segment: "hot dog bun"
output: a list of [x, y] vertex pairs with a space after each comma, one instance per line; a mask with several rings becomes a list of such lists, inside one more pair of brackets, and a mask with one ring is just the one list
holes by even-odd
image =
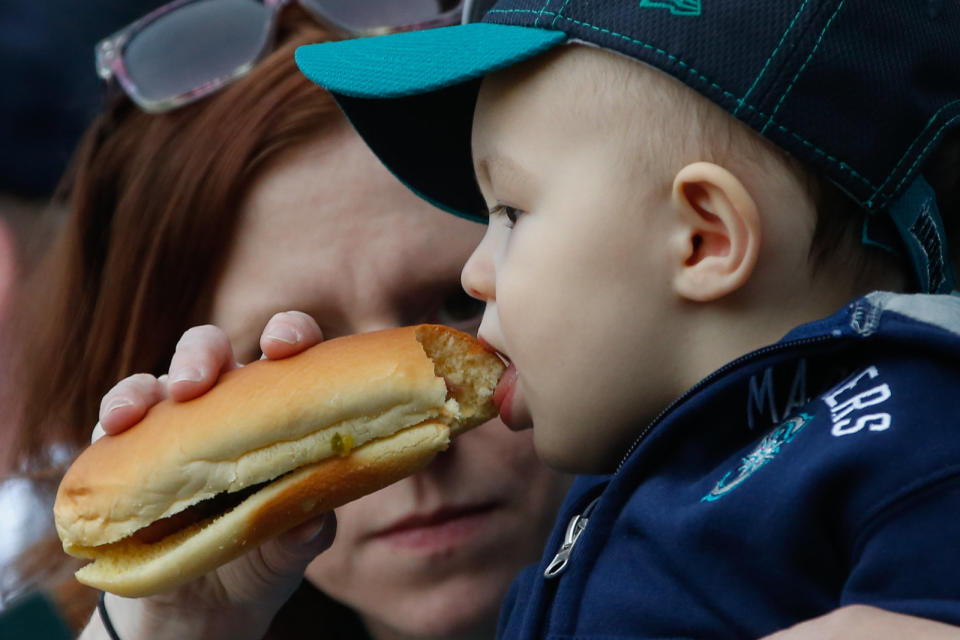
[[470, 336], [440, 325], [419, 325], [329, 340], [288, 359], [258, 362], [224, 374], [211, 391], [188, 403], [161, 402], [132, 430], [96, 441], [76, 459], [60, 484], [54, 508], [56, 528], [67, 554], [94, 560], [75, 574], [82, 583], [123, 596], [143, 596], [165, 591], [205, 573], [291, 527], [420, 470], [449, 443], [449, 438], [496, 415], [491, 396], [504, 365]]

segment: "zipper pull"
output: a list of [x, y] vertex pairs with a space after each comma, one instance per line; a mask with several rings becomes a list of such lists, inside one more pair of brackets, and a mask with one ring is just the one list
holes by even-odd
[[550, 579], [560, 576], [567, 568], [570, 556], [577, 541], [587, 526], [590, 514], [599, 498], [593, 500], [581, 514], [574, 515], [569, 522], [562, 545], [545, 570], [544, 577]]

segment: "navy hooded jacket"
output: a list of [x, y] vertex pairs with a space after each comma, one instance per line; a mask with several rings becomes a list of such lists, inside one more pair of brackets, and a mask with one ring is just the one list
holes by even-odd
[[796, 328], [781, 341], [728, 364], [691, 389], [643, 430], [613, 476], [578, 478], [567, 499], [540, 566], [522, 572], [509, 593], [500, 619], [500, 638], [711, 638], [757, 638], [848, 604], [860, 603], [960, 625], [960, 297], [875, 293], [855, 301], [832, 317]]

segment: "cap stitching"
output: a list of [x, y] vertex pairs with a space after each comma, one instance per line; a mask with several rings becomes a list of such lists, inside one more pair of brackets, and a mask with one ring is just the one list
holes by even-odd
[[804, 62], [798, 70], [781, 96], [778, 101], [769, 117], [768, 121], [760, 131], [763, 135], [786, 98], [818, 49], [822, 41], [825, 34], [829, 29], [837, 15], [844, 5], [846, 0], [841, 0], [833, 13], [823, 28], [809, 54]]
[[555, 26], [556, 22], [561, 16], [562, 13], [570, 2], [570, 0], [565, 0], [564, 4], [561, 7], [557, 13], [554, 17], [553, 21], [551, 23], [551, 27]]
[[903, 185], [907, 178], [913, 171], [916, 166], [926, 154], [926, 153], [943, 131], [951, 124], [955, 121], [960, 120], [960, 115], [957, 115], [946, 121], [928, 142], [913, 163], [904, 176], [895, 188], [894, 191], [898, 190]]
[[[696, 69], [675, 56], [661, 49], [626, 35], [601, 27], [565, 16], [553, 15], [557, 17], [580, 26], [584, 26], [592, 29], [627, 41], [636, 44], [668, 58], [729, 98], [735, 100], [738, 104], [746, 107], [763, 118], [768, 118], [767, 114], [711, 80]], [[790, 135], [803, 144], [870, 188], [875, 190], [877, 187], [868, 179], [860, 174], [848, 164], [824, 151], [811, 142], [769, 117], [768, 124], [773, 125], [782, 132]], [[502, 13], [515, 13], [538, 14], [536, 10], [522, 9], [493, 9], [487, 14]], [[862, 201], [858, 199], [858, 203], [865, 205], [867, 201]]]
[[[815, 152], [836, 165], [840, 169], [850, 174], [871, 188], [876, 188], [870, 180], [858, 173], [853, 167], [836, 157], [826, 152], [796, 133], [776, 121], [769, 121], [778, 129], [782, 132], [790, 135], [803, 144]], [[762, 117], [766, 115], [749, 105], [745, 105], [758, 113]], [[863, 201], [853, 197], [860, 204], [866, 205], [868, 201]]]
[[770, 63], [777, 54], [807, 5], [808, 5], [810, 0], [805, 0], [802, 4], [781, 37], [773, 52], [768, 57], [754, 81], [743, 97], [743, 103], [738, 104], [737, 108], [733, 112], [734, 117], [738, 114], [740, 109], [747, 100], [765, 73]]
[[[552, 0], [546, 0], [543, 6], [540, 10], [534, 23], [533, 27], [539, 27], [539, 22], [543, 15], [547, 10]], [[550, 15], [553, 15], [551, 11]], [[556, 18], [553, 19], [556, 20]]]
[[[897, 172], [900, 167], [908, 158], [911, 150], [919, 141], [927, 130], [936, 120], [940, 113], [952, 106], [960, 105], [960, 100], [956, 100], [943, 105], [928, 121], [928, 122], [917, 136], [911, 143], [895, 166], [884, 180], [871, 196], [868, 202], [872, 204], [873, 200], [883, 191], [889, 181]], [[936, 140], [946, 127], [959, 118], [960, 116], [954, 116], [941, 125], [915, 159], [913, 163], [900, 181], [891, 191], [896, 192], [904, 183], [924, 156], [931, 145]]]
[[765, 72], [767, 67], [780, 49], [809, 0], [805, 0], [781, 38], [777, 46], [768, 58], [753, 84], [742, 98], [726, 90], [680, 59], [663, 50], [626, 35], [585, 22], [561, 15], [570, 0], [566, 0], [558, 13], [545, 11], [552, 0], [548, 0], [544, 7], [538, 12], [520, 9], [511, 10], [495, 9], [489, 13], [538, 13], [538, 21], [541, 14], [554, 15], [551, 27], [561, 18], [575, 24], [583, 26], [632, 42], [666, 57], [695, 74], [698, 78], [737, 102], [733, 115], [737, 115], [744, 106], [760, 116], [768, 119], [760, 133], [765, 132], [770, 125], [791, 136], [844, 171], [862, 182], [874, 191], [868, 199], [853, 198], [859, 203], [869, 209], [875, 208], [877, 198], [885, 200], [900, 189], [944, 130], [960, 117], [953, 117], [940, 126], [914, 160], [901, 179], [887, 194], [883, 193], [887, 184], [897, 173], [900, 168], [911, 156], [911, 151], [943, 111], [953, 106], [960, 104], [960, 100], [945, 104], [937, 111], [910, 144], [897, 163], [879, 186], [860, 174], [848, 164], [829, 154], [801, 136], [774, 120], [776, 112], [815, 52], [830, 25], [845, 2], [840, 3], [822, 31], [814, 48], [779, 100], [773, 113], [769, 115], [750, 104], [747, 99]]

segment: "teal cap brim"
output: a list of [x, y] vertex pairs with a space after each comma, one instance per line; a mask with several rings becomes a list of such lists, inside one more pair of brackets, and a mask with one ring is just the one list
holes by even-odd
[[310, 80], [334, 93], [356, 98], [389, 99], [430, 92], [471, 80], [530, 58], [566, 40], [564, 32], [516, 26], [482, 23], [462, 25], [349, 40], [301, 46], [295, 52], [296, 64]]
[[482, 23], [462, 25], [298, 47], [295, 62], [309, 79], [330, 91], [356, 130], [385, 165], [416, 194], [440, 208], [471, 219], [485, 220], [485, 210], [474, 177], [469, 144], [473, 113], [481, 77], [536, 56], [568, 40], [564, 32], [536, 28]]

